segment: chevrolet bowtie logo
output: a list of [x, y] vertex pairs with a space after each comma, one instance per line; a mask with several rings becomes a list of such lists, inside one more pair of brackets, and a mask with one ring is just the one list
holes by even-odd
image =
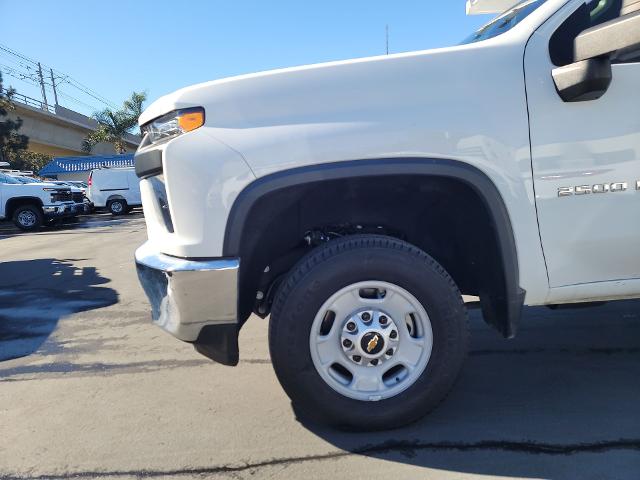
[[367, 345], [367, 353], [370, 353], [375, 349], [378, 344], [379, 340], [379, 336], [378, 335], [374, 335], [369, 341]]

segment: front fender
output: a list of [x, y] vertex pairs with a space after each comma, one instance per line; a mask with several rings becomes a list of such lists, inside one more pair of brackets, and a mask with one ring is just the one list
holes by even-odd
[[422, 158], [389, 158], [372, 160], [360, 160], [307, 166], [282, 171], [262, 177], [253, 182], [240, 192], [230, 211], [224, 236], [223, 257], [241, 257], [241, 243], [244, 235], [249, 235], [248, 217], [255, 206], [265, 196], [290, 187], [313, 183], [340, 179], [400, 175], [440, 177], [462, 181], [476, 192], [491, 216], [501, 256], [505, 289], [503, 295], [491, 297], [482, 302], [483, 312], [488, 323], [493, 324], [505, 337], [511, 337], [515, 334], [517, 322], [520, 316], [525, 297], [525, 291], [520, 285], [519, 264], [515, 238], [510, 217], [504, 202], [497, 188], [487, 175], [477, 168], [463, 162], [444, 159]]

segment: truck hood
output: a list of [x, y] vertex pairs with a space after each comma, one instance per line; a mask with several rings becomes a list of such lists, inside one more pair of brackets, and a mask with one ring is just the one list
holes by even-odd
[[156, 100], [140, 115], [139, 124], [143, 125], [173, 110], [198, 106], [205, 107], [207, 125], [216, 128], [240, 128], [297, 121], [304, 116], [311, 121], [319, 121], [335, 109], [365, 108], [372, 103], [370, 95], [387, 98], [402, 94], [403, 85], [414, 81], [422, 75], [439, 76], [445, 79], [452, 76], [467, 82], [472, 81], [462, 62], [468, 62], [470, 50], [480, 54], [488, 49], [490, 45], [470, 44], [438, 49], [301, 66], [227, 78], [203, 83], [184, 88]]
[[49, 188], [59, 190], [68, 190], [70, 188], [48, 183], [28, 183], [26, 184], [12, 184], [11, 186], [19, 188], [21, 192], [32, 192], [41, 191], [45, 188]]

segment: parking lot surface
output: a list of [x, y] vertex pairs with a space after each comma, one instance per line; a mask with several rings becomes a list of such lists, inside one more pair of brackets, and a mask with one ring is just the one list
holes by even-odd
[[636, 479], [640, 477], [640, 301], [623, 301], [587, 309], [526, 308], [517, 340], [504, 341], [483, 323], [478, 310], [471, 310], [472, 346], [462, 377], [444, 404], [424, 420], [407, 428], [372, 434], [338, 432], [297, 419], [271, 368], [266, 339], [267, 321], [252, 317], [240, 334], [241, 361], [235, 369], [214, 364], [149, 323], [149, 307], [136, 278], [132, 251], [145, 240], [144, 218], [137, 213], [121, 218], [97, 215], [35, 234], [20, 234], [7, 224], [0, 225], [0, 478], [70, 479], [75, 478], [162, 478], [419, 479], [539, 478], [552, 479]]

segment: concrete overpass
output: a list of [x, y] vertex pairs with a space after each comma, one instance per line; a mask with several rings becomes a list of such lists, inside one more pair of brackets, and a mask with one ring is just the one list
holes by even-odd
[[[19, 133], [29, 136], [29, 145], [28, 150], [55, 156], [68, 156], [87, 155], [81, 149], [83, 140], [86, 135], [98, 127], [98, 123], [91, 118], [58, 105], [46, 105], [41, 101], [16, 93], [13, 99], [16, 109], [9, 113], [9, 118], [19, 117], [24, 121]], [[116, 153], [112, 145], [102, 143], [95, 146], [91, 153], [98, 155]], [[134, 152], [141, 139], [135, 135], [127, 134], [125, 141], [127, 152]]]

